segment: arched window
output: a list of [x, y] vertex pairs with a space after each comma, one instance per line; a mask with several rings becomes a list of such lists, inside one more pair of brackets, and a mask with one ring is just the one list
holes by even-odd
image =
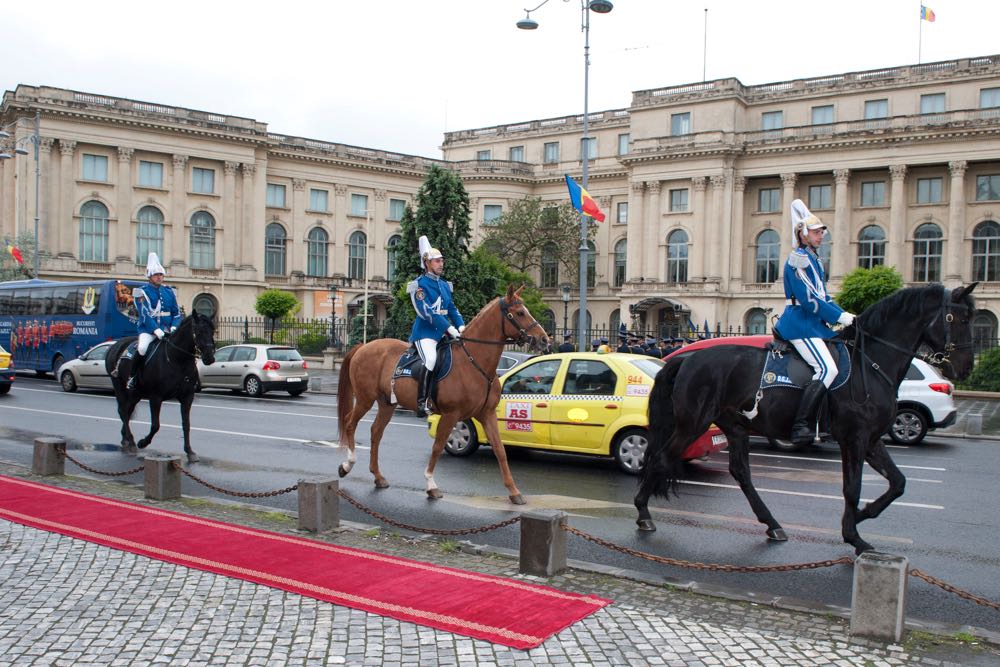
[[314, 227], [309, 233], [307, 239], [307, 276], [325, 277], [329, 275], [328, 270], [328, 242], [329, 238], [327, 232], [323, 229], [319, 227]]
[[202, 293], [195, 297], [192, 303], [192, 310], [215, 321], [218, 312], [218, 303], [214, 296], [206, 293]]
[[554, 243], [549, 242], [543, 247], [541, 257], [541, 288], [552, 288], [557, 286], [559, 278], [557, 249]]
[[[555, 313], [550, 309], [545, 309], [539, 322], [547, 333], [551, 336], [554, 335], [555, 329]], [[558, 344], [554, 339], [553, 341], [550, 341], [554, 347]]]
[[686, 283], [688, 279], [688, 236], [686, 232], [678, 229], [670, 233], [667, 238], [667, 283]]
[[941, 273], [943, 237], [941, 230], [936, 224], [930, 223], [921, 224], [915, 231], [913, 246], [913, 282], [939, 282], [941, 278]]
[[778, 277], [780, 257], [780, 239], [777, 232], [769, 229], [762, 232], [758, 235], [756, 241], [755, 272], [754, 283], [774, 283]]
[[397, 256], [401, 239], [401, 235], [392, 235], [387, 242], [387, 271], [386, 276], [389, 281], [394, 280], [396, 275], [396, 268]]
[[[584, 328], [586, 331], [586, 339], [591, 340], [590, 332], [589, 334], [592, 324], [592, 318], [588, 309], [585, 317]], [[580, 329], [580, 311], [576, 310], [573, 314], [572, 324], [575, 331]]]
[[610, 334], [614, 335], [617, 331], [620, 325], [621, 319], [621, 313], [620, 309], [615, 309], [611, 314], [609, 321], [609, 330]]
[[[596, 260], [597, 252], [595, 244], [591, 241], [587, 242], [588, 249], [587, 272], [587, 286], [592, 288], [596, 286]], [[588, 314], [588, 323], [589, 321], [589, 312]]]
[[858, 266], [861, 268], [869, 269], [875, 266], [884, 264], [885, 258], [885, 234], [881, 227], [874, 225], [869, 225], [862, 229], [858, 238], [859, 243], [858, 248]]
[[201, 269], [215, 269], [215, 222], [212, 215], [204, 211], [198, 211], [191, 217], [190, 248], [190, 267]]
[[978, 281], [992, 282], [1000, 280], [1000, 226], [996, 221], [988, 220], [977, 225], [973, 232], [972, 269], [972, 281]]
[[286, 233], [284, 228], [279, 223], [269, 223], [265, 230], [265, 275], [285, 275], [286, 265]]
[[972, 322], [973, 344], [975, 353], [978, 354], [981, 352], [992, 349], [997, 346], [997, 318], [988, 310], [982, 309], [977, 312]]
[[753, 308], [747, 313], [745, 325], [747, 335], [767, 334], [767, 314], [762, 308]]
[[[82, 205], [80, 212], [79, 240], [81, 261], [97, 261], [104, 262], [108, 261], [108, 221], [109, 215], [107, 207], [99, 201], [88, 201]], [[143, 264], [147, 260], [143, 259]]]
[[615, 246], [615, 256], [614, 287], [621, 287], [624, 283], [626, 279], [627, 240], [622, 238]]
[[828, 228], [818, 251], [818, 257], [826, 277], [829, 278], [831, 269], [831, 261], [832, 235]]
[[349, 236], [348, 248], [349, 252], [348, 269], [348, 274], [351, 279], [366, 279], [366, 262], [367, 240], [366, 234], [360, 231], [356, 231]]
[[145, 206], [139, 210], [137, 217], [138, 224], [136, 242], [136, 263], [142, 265], [146, 263], [150, 252], [156, 252], [163, 262], [164, 217], [161, 211], [153, 206]]

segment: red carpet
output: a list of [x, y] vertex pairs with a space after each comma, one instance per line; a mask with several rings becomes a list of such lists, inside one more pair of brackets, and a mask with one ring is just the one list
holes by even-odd
[[552, 635], [609, 604], [610, 600], [565, 592], [520, 581], [485, 575], [229, 524], [0, 476], [0, 518], [164, 561], [261, 584], [364, 611], [522, 649], [533, 648]]

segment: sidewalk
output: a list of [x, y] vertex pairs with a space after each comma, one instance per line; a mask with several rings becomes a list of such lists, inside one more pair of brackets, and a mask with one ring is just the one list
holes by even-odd
[[[746, 600], [731, 592], [711, 591], [712, 597], [696, 591], [697, 585], [672, 586], [647, 575], [581, 563], [543, 583], [566, 590], [598, 594], [616, 603], [572, 626], [530, 651], [520, 651], [329, 604], [251, 583], [189, 569], [0, 520], [0, 665], [122, 665], [145, 664], [216, 665], [489, 665], [493, 666], [570, 665], [1000, 665], [1000, 643], [962, 642], [950, 639], [960, 628], [924, 627], [897, 646], [849, 636], [845, 610], [780, 602], [787, 608]], [[539, 581], [519, 574], [516, 556], [464, 543], [398, 536], [355, 523], [314, 539], [493, 575]], [[278, 532], [297, 533], [294, 520], [281, 512], [268, 512], [235, 503], [184, 499], [154, 504], [165, 509]], [[146, 503], [138, 486], [79, 477], [36, 477], [24, 468], [0, 462], [0, 473], [131, 502]]]

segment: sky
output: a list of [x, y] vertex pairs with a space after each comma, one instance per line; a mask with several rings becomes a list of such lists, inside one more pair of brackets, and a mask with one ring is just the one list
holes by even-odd
[[[251, 118], [267, 123], [270, 132], [438, 158], [445, 132], [583, 113], [584, 40], [579, 0], [551, 0], [531, 15], [540, 25], [535, 31], [518, 30], [514, 24], [542, 0], [287, 0], [279, 2], [205, 0], [72, 2], [36, 0], [32, 3], [1, 1], [4, 37], [0, 41], [0, 89], [13, 90], [18, 84], [50, 86]], [[912, 64], [1000, 53], [1000, 2], [980, 0], [925, 0], [937, 20], [920, 23], [920, 0], [756, 0], [615, 0], [611, 14], [591, 14], [589, 111], [628, 108], [632, 92], [731, 76], [748, 85]]]

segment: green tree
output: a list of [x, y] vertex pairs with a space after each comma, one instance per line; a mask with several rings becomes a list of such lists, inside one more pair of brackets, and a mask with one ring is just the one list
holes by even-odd
[[882, 265], [878, 265], [868, 269], [858, 268], [850, 272], [844, 279], [841, 290], [835, 299], [836, 303], [842, 308], [852, 313], [857, 314], [863, 312], [866, 308], [897, 291], [903, 287], [903, 278], [895, 268]]
[[981, 354], [970, 376], [964, 381], [958, 384], [959, 388], [968, 390], [996, 392], [1000, 391], [1000, 348], [994, 348]]
[[[255, 308], [256, 312], [270, 320], [270, 342], [274, 344], [275, 336], [275, 329], [279, 320], [284, 317], [298, 311], [301, 305], [292, 294], [279, 289], [269, 289], [261, 293], [256, 299]], [[283, 341], [279, 336], [279, 343]]]
[[[14, 238], [5, 237], [0, 240], [0, 281], [22, 280], [34, 277], [32, 273], [34, 265], [35, 243], [33, 232], [23, 231]], [[7, 242], [18, 248], [21, 252], [24, 264], [19, 264], [7, 250]]]

